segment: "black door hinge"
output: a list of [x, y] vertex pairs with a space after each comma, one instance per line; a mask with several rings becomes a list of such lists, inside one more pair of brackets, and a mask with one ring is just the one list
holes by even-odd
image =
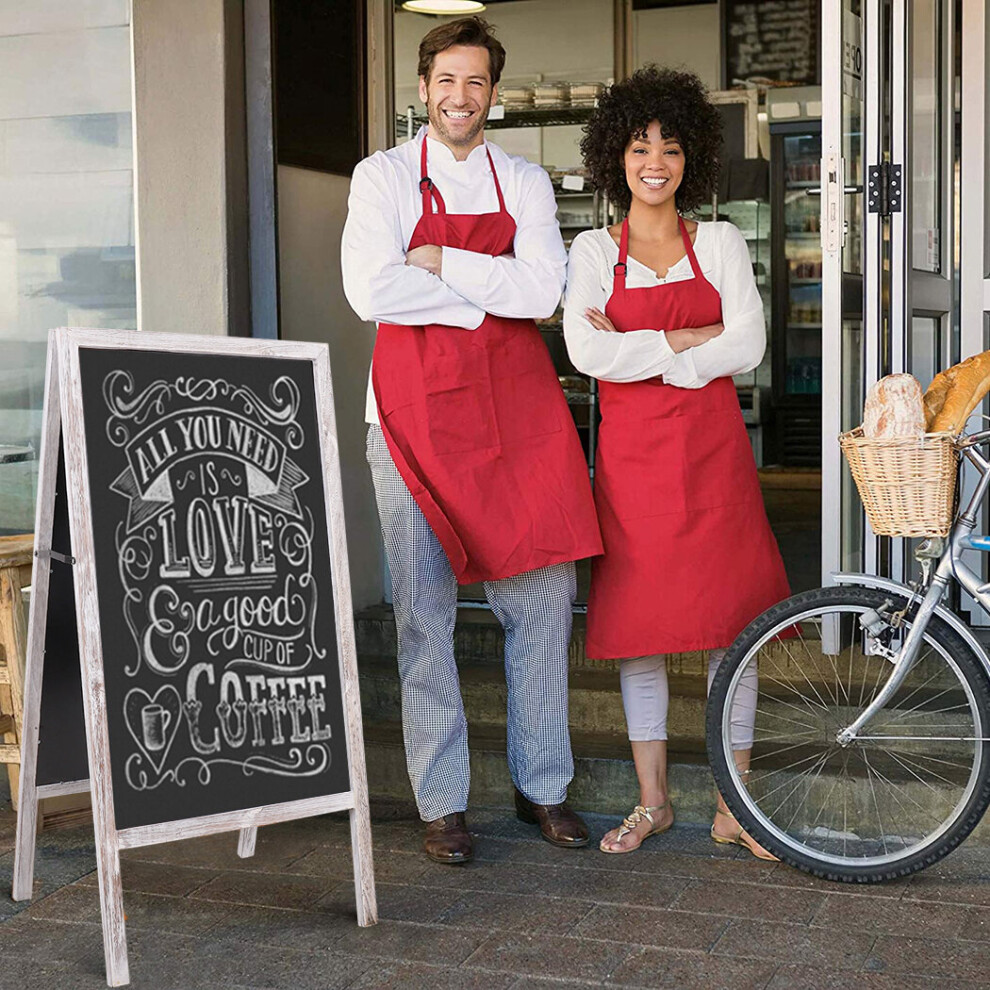
[[868, 211], [872, 213], [878, 213], [882, 216], [889, 216], [902, 210], [902, 166], [885, 161], [879, 165], [869, 167], [867, 195]]

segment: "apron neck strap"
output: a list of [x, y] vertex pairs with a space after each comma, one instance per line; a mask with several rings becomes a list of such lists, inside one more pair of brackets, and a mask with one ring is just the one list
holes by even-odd
[[422, 196], [422, 209], [423, 215], [430, 215], [434, 213], [433, 204], [436, 203], [437, 213], [446, 214], [445, 204], [442, 197], [428, 174], [427, 161], [427, 135], [424, 133], [421, 148], [421, 177], [419, 185]]
[[618, 261], [613, 270], [613, 287], [624, 288], [626, 280], [628, 248], [629, 232], [628, 216], [623, 221], [621, 228]]
[[486, 152], [494, 183], [500, 210], [501, 213], [507, 213], [504, 198], [495, 167], [490, 151], [486, 145]]
[[685, 224], [682, 217], [678, 214], [678, 224], [684, 246], [693, 272], [696, 278], [700, 279], [702, 277], [700, 267], [695, 254], [693, 245]]
[[[433, 203], [436, 203], [438, 213], [445, 214], [445, 204], [439, 191], [428, 174], [427, 159], [427, 137], [424, 133], [421, 150], [421, 177], [419, 185], [423, 200], [423, 215], [433, 214]], [[486, 152], [501, 213], [507, 213], [504, 198], [490, 150], [486, 147]]]
[[[618, 260], [613, 269], [613, 283], [615, 287], [625, 287], [627, 267], [629, 232], [628, 216], [623, 221], [621, 229]], [[696, 278], [702, 278], [700, 267], [696, 257], [690, 236], [682, 217], [678, 214], [678, 225], [684, 247], [693, 272]]]

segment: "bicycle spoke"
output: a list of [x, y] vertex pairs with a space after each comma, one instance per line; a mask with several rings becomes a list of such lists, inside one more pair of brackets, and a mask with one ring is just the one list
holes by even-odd
[[801, 722], [795, 719], [791, 719], [776, 712], [766, 709], [761, 709], [757, 708], [757, 716], [771, 717], [780, 720], [785, 721], [811, 731], [817, 731], [817, 727], [807, 723]]
[[922, 753], [915, 753], [915, 758], [937, 763], [962, 769], [971, 769], [970, 765], [955, 762], [935, 757]]
[[787, 654], [789, 658], [801, 674], [818, 699], [821, 707], [827, 711], [829, 707], [817, 689], [807, 676], [802, 666], [792, 655], [785, 641], [780, 641], [782, 647]]
[[[899, 711], [903, 710], [902, 706], [920, 690], [933, 680], [942, 675], [943, 672], [937, 670], [930, 678], [917, 688], [906, 698], [902, 699], [898, 699], [898, 704], [895, 710]], [[934, 697], [927, 700], [927, 704], [933, 702], [955, 688], [946, 688]], [[905, 710], [905, 714], [910, 714], [920, 709], [926, 701], [922, 701], [913, 708]]]
[[[818, 766], [817, 772], [815, 772], [813, 777], [808, 782], [808, 787], [805, 796], [805, 801], [809, 798], [814, 787], [820, 777], [822, 772], [827, 764], [831, 754], [830, 752], [825, 754], [824, 758]], [[785, 830], [789, 830], [798, 814], [801, 810], [801, 805], [798, 805], [791, 817]]]
[[[812, 821], [809, 827], [809, 831], [813, 831], [825, 809], [828, 805], [832, 795], [837, 787], [841, 778], [837, 775], [820, 807], [818, 812]], [[829, 834], [832, 830], [829, 825]]]
[[784, 753], [807, 746], [806, 742], [802, 741], [786, 747], [753, 757], [749, 760], [751, 764], [760, 760], [778, 756]]
[[891, 794], [901, 808], [907, 808], [898, 792], [903, 793], [903, 797], [910, 801], [916, 807], [930, 820], [935, 821], [937, 825], [941, 823], [941, 819], [931, 808], [927, 808], [911, 796], [909, 791], [902, 788], [898, 788], [883, 774], [878, 770], [874, 769], [874, 772], [879, 780], [884, 782], [891, 791]]
[[[791, 779], [789, 778], [776, 786], [761, 795], [761, 800], [765, 800], [783, 788], [792, 783]], [[792, 764], [791, 767], [797, 766], [815, 760], [816, 762], [822, 757], [818, 754], [814, 754]], [[761, 778], [762, 782], [777, 774], [791, 768], [790, 767], [772, 771]], [[795, 774], [800, 779], [802, 774]]]
[[[888, 755], [893, 759], [920, 782], [935, 794], [938, 795], [938, 790], [933, 786], [927, 782], [908, 765], [911, 761], [906, 758], [902, 758], [892, 751], [888, 751]], [[931, 775], [947, 784], [951, 785], [951, 781], [932, 772]]]
[[[808, 647], [801, 630], [798, 627], [798, 637], [810, 662], [814, 667], [817, 674], [817, 663]], [[838, 693], [831, 695], [831, 699], [834, 704], [838, 706], [839, 704]], [[827, 685], [825, 685], [826, 689], [827, 691]]]
[[[797, 695], [807, 702], [809, 706], [813, 706], [827, 712], [828, 708], [818, 705], [798, 691], [790, 684], [775, 678], [769, 675], [764, 675], [766, 678], [782, 687], [790, 690], [794, 690]], [[793, 704], [777, 700], [778, 703], [794, 709], [797, 711], [803, 711], [805, 710]]]
[[[797, 779], [792, 788], [778, 804], [770, 816], [772, 818], [797, 790], [801, 786], [805, 773], [797, 775]], [[830, 752], [824, 750], [818, 761], [807, 773], [813, 773], [822, 765], [827, 762]], [[780, 786], [786, 786], [786, 783]]]
[[873, 784], [873, 773], [868, 758], [865, 753], [860, 753], [863, 759], [869, 774], [868, 778], [875, 808], [877, 813], [877, 820], [879, 827], [880, 835], [880, 839], [883, 845], [885, 855], [889, 853], [886, 841], [886, 833], [880, 813], [879, 806], [877, 800], [875, 788]]

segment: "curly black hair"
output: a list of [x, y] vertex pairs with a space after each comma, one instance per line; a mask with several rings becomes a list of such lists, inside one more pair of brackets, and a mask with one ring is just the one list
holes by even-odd
[[663, 138], [677, 137], [685, 156], [684, 175], [674, 197], [679, 212], [689, 212], [710, 199], [715, 188], [720, 167], [721, 119], [718, 110], [708, 99], [704, 85], [694, 73], [658, 67], [651, 64], [634, 72], [628, 79], [614, 84], [606, 91], [585, 127], [580, 147], [584, 161], [595, 187], [605, 192], [613, 202], [628, 210], [631, 203], [631, 193], [625, 177], [624, 154], [631, 137], [644, 132], [653, 120], [659, 120]]

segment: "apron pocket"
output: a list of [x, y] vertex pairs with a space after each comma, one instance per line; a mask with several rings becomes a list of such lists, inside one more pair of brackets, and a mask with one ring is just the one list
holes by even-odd
[[438, 454], [454, 454], [492, 447], [498, 442], [486, 348], [477, 333], [443, 327], [427, 327], [428, 348], [423, 361], [424, 399], [428, 433], [434, 452]]
[[607, 499], [618, 520], [633, 520], [686, 512], [687, 500], [689, 442], [678, 422], [656, 417], [634, 424], [623, 422], [602, 426], [595, 486], [596, 494]]
[[495, 446], [498, 440], [490, 394], [487, 384], [474, 383], [466, 385], [457, 385], [442, 389], [428, 390], [425, 396], [428, 435], [435, 454], [450, 454], [463, 453]]
[[498, 412], [498, 431], [503, 444], [518, 443], [560, 432], [563, 427], [562, 413], [569, 416], [565, 400], [555, 373], [542, 371], [531, 371], [496, 380], [493, 384]]

